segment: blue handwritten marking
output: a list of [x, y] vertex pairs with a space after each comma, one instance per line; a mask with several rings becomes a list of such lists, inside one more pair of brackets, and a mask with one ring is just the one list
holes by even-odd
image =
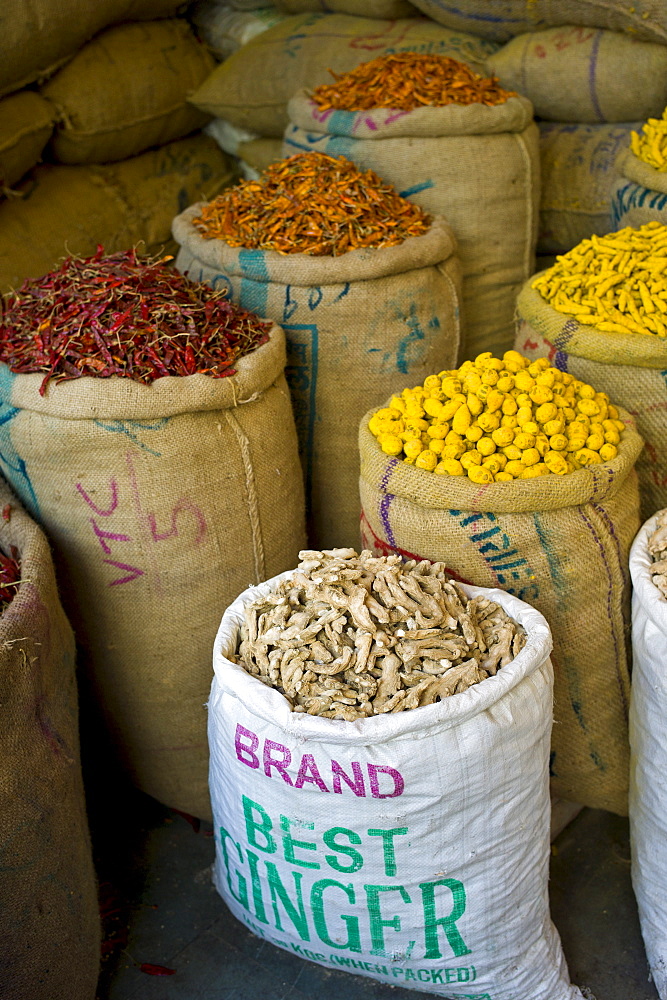
[[[284, 136], [283, 143], [288, 146], [304, 151], [310, 151], [319, 144], [326, 144], [330, 137], [326, 134], [306, 132], [300, 130], [298, 126], [292, 126], [291, 131]], [[295, 133], [300, 133], [303, 141], [298, 141], [295, 137]]]
[[335, 304], [341, 300], [349, 293], [351, 285], [350, 282], [346, 282], [343, 287], [341, 291], [334, 297], [333, 302]]
[[314, 324], [283, 324], [287, 345], [287, 361], [285, 369], [285, 375], [289, 386], [299, 443], [299, 449], [305, 469], [305, 487], [307, 502], [311, 495], [314, 435], [314, 427], [317, 416], [316, 407], [316, 400], [318, 365], [318, 327]]
[[266, 317], [267, 313], [268, 292], [269, 276], [264, 251], [256, 249], [239, 251], [239, 264], [243, 275], [240, 288], [239, 299], [241, 306], [262, 317]]
[[166, 426], [170, 421], [171, 417], [165, 417], [153, 422], [137, 420], [113, 420], [108, 422], [104, 422], [100, 420], [95, 420], [95, 425], [108, 432], [124, 434], [136, 445], [143, 450], [159, 458], [162, 453], [151, 448], [138, 438], [136, 431], [151, 431], [160, 430]]
[[28, 473], [26, 463], [19, 455], [13, 443], [11, 433], [11, 426], [13, 419], [22, 411], [11, 405], [12, 387], [17, 375], [11, 371], [5, 364], [0, 364], [0, 462], [7, 471], [7, 478], [29, 511], [34, 517], [39, 518], [40, 511], [35, 491]]
[[420, 192], [434, 187], [435, 185], [433, 180], [428, 180], [424, 182], [413, 186], [398, 193], [401, 197], [408, 198]]
[[421, 328], [417, 314], [417, 308], [415, 302], [410, 302], [409, 316], [401, 316], [408, 327], [409, 331], [408, 335], [398, 344], [396, 355], [396, 364], [397, 370], [403, 374], [407, 374], [409, 369], [408, 351], [416, 343], [425, 339], [425, 334]]
[[[216, 291], [220, 286], [224, 286], [228, 292], [231, 292], [231, 282], [228, 276], [218, 272], [212, 279], [209, 279], [209, 285]], [[199, 280], [201, 281], [201, 275]]]
[[[516, 559], [511, 558], [520, 555], [507, 534], [497, 522], [496, 516], [491, 512], [470, 514], [458, 510], [450, 509], [449, 514], [458, 520], [459, 527], [466, 529], [471, 525], [486, 529], [469, 534], [469, 540], [475, 546], [495, 578], [499, 586], [523, 600], [536, 599], [539, 595], [539, 588], [534, 574], [525, 558], [520, 556]], [[490, 526], [485, 528], [485, 522]]]

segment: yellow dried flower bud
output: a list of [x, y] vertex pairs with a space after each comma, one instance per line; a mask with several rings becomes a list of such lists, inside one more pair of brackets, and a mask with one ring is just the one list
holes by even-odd
[[436, 466], [434, 470], [435, 474], [446, 475], [462, 476], [465, 474], [465, 470], [459, 461], [451, 458], [447, 458], [440, 461]]

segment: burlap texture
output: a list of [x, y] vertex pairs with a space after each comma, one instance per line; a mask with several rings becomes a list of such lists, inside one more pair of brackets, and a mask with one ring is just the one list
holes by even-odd
[[49, 104], [33, 91], [22, 91], [0, 101], [0, 193], [3, 188], [9, 188], [37, 163], [53, 129], [54, 113]]
[[[617, 177], [613, 186], [611, 202], [611, 229], [619, 229], [629, 226], [637, 228], [650, 221], [657, 221], [667, 225], [667, 172], [660, 172], [637, 157], [628, 147], [617, 163]], [[637, 123], [634, 130], [639, 131], [642, 123]]]
[[260, 137], [239, 143], [237, 154], [240, 159], [258, 173], [262, 173], [270, 164], [282, 158], [282, 139]]
[[297, 425], [306, 489], [310, 545], [320, 548], [356, 544], [359, 526], [357, 425], [369, 400], [379, 402], [389, 393], [403, 388], [407, 376], [415, 385], [431, 372], [454, 365], [459, 346], [460, 271], [451, 229], [442, 219], [436, 219], [428, 233], [389, 248], [351, 251], [335, 258], [232, 248], [220, 240], [205, 240], [191, 223], [202, 206], [193, 206], [174, 220], [173, 234], [181, 245], [176, 268], [216, 287], [228, 286], [233, 301], [278, 321], [286, 332], [288, 347], [287, 375]]
[[640, 123], [597, 124], [582, 124], [539, 122], [540, 140], [541, 188], [537, 247], [538, 253], [555, 254], [566, 252], [591, 235], [603, 235], [613, 229], [612, 214], [613, 193], [617, 182], [618, 163], [622, 159], [629, 144], [631, 131], [640, 127]]
[[551, 121], [584, 123], [629, 122], [653, 116], [660, 117], [667, 101], [667, 47], [663, 44], [647, 42], [617, 32], [571, 25], [518, 35], [490, 58], [487, 65], [489, 72], [497, 76], [505, 87], [519, 91], [532, 102], [537, 116]]
[[312, 150], [346, 156], [365, 169], [373, 169], [401, 193], [427, 211], [445, 217], [455, 232], [463, 274], [463, 304], [465, 328], [463, 357], [473, 357], [484, 351], [504, 352], [513, 341], [513, 317], [516, 294], [534, 269], [539, 197], [539, 168], [538, 129], [533, 123], [531, 103], [519, 96], [495, 107], [452, 105], [403, 112], [383, 108], [367, 112], [321, 112], [304, 90], [290, 100], [287, 111], [292, 124], [286, 129], [283, 150], [285, 155]]
[[402, 18], [409, 17], [415, 13], [415, 7], [407, 0], [326, 0], [326, 5], [320, 0], [273, 0], [278, 10], [293, 14], [309, 11], [321, 11], [325, 5], [328, 11], [372, 18]]
[[465, 0], [465, 5], [458, 0], [412, 0], [414, 6], [441, 24], [457, 30], [474, 32], [482, 37], [499, 41], [506, 41], [519, 34], [543, 30], [550, 27], [576, 25], [628, 32], [636, 38], [667, 43], [667, 8], [662, 0], [633, 0], [632, 4], [624, 0], [490, 0]]
[[101, 163], [122, 160], [179, 138], [203, 126], [209, 118], [186, 101], [187, 96], [199, 86], [217, 64], [212, 56], [197, 39], [186, 21], [170, 19], [161, 21], [125, 24], [107, 29], [80, 50], [69, 63], [42, 88], [42, 93], [55, 107], [59, 120], [49, 148], [55, 160], [68, 164]]
[[517, 301], [517, 328], [515, 344], [517, 350], [530, 357], [549, 356], [555, 366], [591, 384], [597, 389], [608, 393], [613, 403], [620, 405], [631, 413], [646, 444], [636, 464], [640, 486], [642, 521], [667, 505], [667, 385], [665, 378], [667, 367], [667, 344], [657, 336], [604, 332], [578, 323], [575, 319], [552, 308], [528, 282]]
[[385, 455], [367, 426], [372, 410], [363, 418], [359, 432], [361, 459], [362, 544], [378, 553], [443, 561], [457, 579], [480, 586], [503, 588], [540, 610], [552, 629], [554, 645], [555, 703], [551, 761], [552, 791], [559, 797], [626, 815], [627, 809], [629, 752], [627, 726], [629, 683], [627, 642], [629, 626], [628, 550], [640, 524], [638, 488], [634, 465], [643, 443], [631, 424], [615, 461], [564, 476], [478, 486], [463, 477], [436, 476]]
[[191, 98], [193, 104], [216, 117], [222, 118], [241, 128], [268, 137], [281, 137], [288, 122], [286, 107], [289, 100], [296, 91], [332, 81], [329, 68], [338, 74], [353, 69], [360, 64], [387, 53], [412, 51], [456, 57], [481, 72], [485, 60], [497, 47], [471, 35], [451, 31], [423, 18], [389, 20], [340, 14], [306, 13], [289, 17], [252, 40], [217, 67]]
[[2, 41], [2, 62], [0, 66], [0, 95], [18, 89], [39, 78], [45, 78], [61, 65], [95, 34], [107, 26], [127, 20], [149, 20], [171, 16], [182, 6], [181, 0], [69, 0], [31, 0], [30, 4], [22, 0], [4, 0], [0, 6], [0, 37]]
[[10, 522], [0, 521], [0, 546], [6, 554], [15, 546], [20, 557], [22, 584], [0, 622], [0, 996], [5, 1000], [94, 1000], [101, 952], [97, 895], [80, 765], [77, 694], [73, 635], [60, 604], [51, 555], [46, 537], [0, 480], [0, 507], [11, 503]]
[[93, 253], [100, 242], [108, 252], [126, 249], [142, 242], [148, 247], [168, 243], [173, 215], [202, 197], [209, 198], [237, 179], [237, 167], [208, 136], [195, 135], [116, 164], [89, 166], [64, 166], [44, 165], [36, 168], [19, 187], [23, 197], [0, 203], [0, 293], [15, 288], [26, 278], [37, 277], [48, 272], [68, 253], [85, 256]]
[[40, 375], [12, 375], [4, 365], [0, 369], [0, 392], [6, 416], [2, 429], [2, 469], [52, 540], [63, 600], [85, 656], [85, 668], [119, 756], [136, 785], [165, 804], [204, 818], [210, 816], [207, 780], [206, 702], [212, 677], [211, 647], [223, 610], [252, 580], [258, 582], [293, 566], [304, 541], [303, 493], [294, 424], [283, 372], [285, 360], [284, 334], [274, 325], [269, 342], [236, 363], [237, 375], [217, 380], [206, 376], [164, 377], [149, 387], [128, 379], [84, 379], [50, 386], [43, 398], [38, 393]]

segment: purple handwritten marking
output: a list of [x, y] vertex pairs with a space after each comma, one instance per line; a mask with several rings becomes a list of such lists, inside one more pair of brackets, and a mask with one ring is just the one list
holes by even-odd
[[322, 111], [321, 112], [317, 105], [314, 101], [311, 101], [311, 114], [314, 120], [321, 122], [325, 122], [333, 113], [334, 109], [330, 109]]
[[105, 538], [114, 541], [131, 541], [130, 536], [117, 533], [107, 532], [99, 528], [94, 518], [89, 518], [95, 534], [99, 540], [103, 550], [107, 555], [111, 554], [111, 548], [106, 544]]
[[596, 74], [598, 54], [602, 36], [602, 30], [597, 31], [593, 42], [589, 66], [589, 90], [592, 103], [596, 114], [600, 122], [604, 122], [605, 120], [603, 113], [598, 100], [596, 89]]
[[105, 511], [96, 506], [83, 488], [80, 482], [76, 484], [76, 488], [85, 501], [98, 516], [106, 517], [111, 515], [116, 509], [118, 505], [118, 492], [116, 480], [111, 478], [110, 485], [112, 499], [110, 508]]
[[129, 573], [131, 575], [114, 580], [109, 583], [109, 586], [112, 586], [130, 582], [135, 579], [144, 574], [144, 571], [136, 567], [116, 561], [108, 559], [104, 559], [103, 562], [112, 565]]
[[195, 539], [195, 544], [199, 544], [203, 539], [207, 532], [207, 523], [204, 514], [198, 506], [186, 498], [182, 498], [175, 506], [172, 511], [170, 531], [162, 533], [157, 532], [156, 518], [155, 514], [147, 514], [147, 518], [151, 531], [151, 535], [154, 542], [167, 539], [173, 537], [178, 537], [178, 531], [177, 518], [179, 513], [186, 512], [192, 513], [197, 521], [198, 525], [197, 535]]
[[385, 536], [392, 548], [397, 546], [389, 518], [389, 508], [394, 496], [388, 492], [387, 487], [389, 479], [398, 463], [398, 459], [394, 457], [390, 459], [379, 485], [380, 491], [384, 494], [379, 506], [379, 515], [385, 531]]
[[411, 113], [410, 110], [400, 110], [386, 117], [384, 124], [388, 125], [399, 119], [408, 115]]
[[375, 131], [379, 128], [371, 117], [366, 117], [365, 123], [370, 130]]

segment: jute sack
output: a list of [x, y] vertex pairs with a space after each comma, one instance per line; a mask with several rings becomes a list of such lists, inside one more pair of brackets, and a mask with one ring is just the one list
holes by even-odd
[[[0, 522], [0, 546], [7, 555], [14, 548], [20, 561], [22, 584], [0, 619], [0, 939], [0, 996], [5, 1000], [83, 1000], [95, 999], [100, 956], [100, 931], [97, 896], [80, 763], [74, 636], [60, 604], [50, 549], [44, 534], [17, 502], [3, 479], [0, 483], [0, 506], [10, 505], [9, 520]], [[9, 410], [2, 404], [2, 419], [6, 422]]]
[[584, 239], [594, 234], [603, 235], [613, 229], [612, 210], [613, 193], [617, 180], [617, 164], [629, 144], [631, 131], [639, 127], [638, 123], [600, 124], [574, 124], [539, 122], [540, 138], [541, 190], [537, 245], [538, 253], [550, 254], [567, 252]]
[[534, 269], [539, 197], [539, 155], [538, 130], [532, 119], [532, 106], [524, 97], [514, 97], [499, 105], [450, 105], [403, 112], [387, 109], [359, 112], [321, 112], [304, 90], [292, 97], [287, 107], [291, 124], [285, 132], [283, 155], [314, 150], [347, 157], [365, 169], [371, 169], [428, 212], [445, 217], [455, 233], [462, 267], [465, 332], [464, 357], [473, 357], [484, 351], [502, 352], [510, 348], [513, 337], [513, 314], [517, 292]]
[[497, 76], [504, 87], [517, 90], [531, 101], [538, 116], [544, 119], [561, 122], [627, 122], [654, 116], [660, 117], [667, 102], [667, 46], [644, 41], [620, 33], [599, 29], [568, 25], [564, 27], [518, 35], [490, 58], [487, 65], [489, 72]]
[[632, 581], [632, 632], [633, 668], [630, 719], [631, 767], [630, 776], [630, 825], [633, 887], [637, 902], [640, 922], [651, 977], [661, 1000], [667, 1000], [667, 855], [667, 686], [664, 666], [667, 659], [667, 602], [652, 580], [650, 568], [653, 561], [648, 549], [649, 540], [658, 527], [654, 515], [642, 527], [633, 544], [630, 555], [630, 569]]
[[16, 287], [27, 277], [37, 277], [49, 271], [68, 253], [90, 255], [101, 242], [109, 253], [141, 243], [157, 250], [169, 240], [171, 221], [175, 213], [202, 197], [210, 198], [238, 178], [237, 167], [208, 136], [197, 134], [116, 164], [88, 166], [62, 166], [46, 165], [37, 167], [18, 188], [23, 197], [10, 199], [0, 205], [0, 293]]
[[147, 20], [172, 16], [182, 5], [181, 0], [97, 0], [93, 3], [88, 0], [34, 0], [4, 0], [0, 6], [0, 36], [2, 40], [2, 63], [0, 67], [0, 95], [18, 89], [39, 78], [46, 78], [69, 58], [96, 33], [109, 25], [127, 20]]
[[296, 420], [305, 484], [311, 547], [356, 546], [359, 537], [358, 460], [356, 441], [358, 418], [370, 399], [379, 402], [410, 379], [416, 385], [430, 372], [454, 365], [459, 349], [460, 270], [450, 227], [438, 217], [426, 234], [383, 249], [353, 250], [334, 258], [234, 248], [220, 240], [205, 240], [191, 222], [204, 206], [196, 204], [174, 219], [173, 234], [181, 246], [175, 266], [193, 279], [229, 289], [232, 300], [281, 324], [287, 336], [287, 376]]
[[628, 551], [639, 525], [639, 493], [634, 464], [643, 444], [630, 419], [616, 460], [561, 477], [551, 476], [478, 487], [465, 477], [437, 476], [385, 455], [367, 426], [371, 410], [360, 425], [362, 528], [363, 545], [379, 553], [396, 552], [408, 558], [443, 560], [456, 578], [479, 586], [499, 586], [536, 607], [549, 622], [554, 641], [555, 701], [551, 762], [552, 790], [557, 797], [626, 815], [629, 753], [627, 722], [629, 694], [629, 671], [626, 644], [629, 621]]
[[475, 32], [482, 37], [499, 41], [506, 41], [521, 33], [538, 31], [554, 26], [578, 25], [628, 32], [638, 39], [667, 43], [667, 8], [662, 0], [634, 0], [631, 4], [624, 0], [490, 0], [447, 0], [411, 0], [417, 8], [441, 24], [458, 30]]
[[26, 90], [10, 96], [0, 101], [0, 195], [9, 188], [37, 163], [53, 129], [54, 116], [53, 109], [35, 92]]
[[415, 14], [415, 6], [407, 0], [326, 0], [326, 4], [322, 4], [321, 0], [274, 0], [275, 5], [279, 10], [293, 14], [309, 11], [321, 11], [324, 5], [330, 11], [358, 16], [388, 19], [408, 17]]
[[549, 629], [543, 617], [523, 602], [498, 590], [483, 591], [526, 628], [527, 646], [493, 678], [431, 706], [346, 723], [292, 712], [286, 699], [232, 662], [245, 603], [267, 594], [275, 581], [245, 591], [225, 613], [214, 646], [214, 677], [209, 704], [210, 780], [216, 839], [215, 885], [234, 915], [263, 939], [333, 970], [345, 969], [381, 982], [463, 1000], [581, 1000], [581, 992], [570, 983], [558, 935], [548, 916], [549, 814], [548, 766], [553, 687]]
[[0, 395], [9, 418], [2, 425], [2, 469], [52, 541], [63, 601], [83, 651], [84, 667], [121, 760], [137, 786], [165, 804], [197, 816], [210, 817], [205, 705], [211, 680], [211, 649], [221, 609], [250, 581], [258, 582], [293, 564], [304, 539], [303, 495], [294, 424], [283, 372], [285, 361], [284, 334], [274, 325], [269, 342], [236, 363], [237, 374], [220, 380], [203, 375], [160, 378], [151, 387], [128, 379], [82, 379], [50, 386], [44, 398], [38, 394], [41, 375], [16, 375], [0, 366]]
[[613, 403], [620, 405], [631, 413], [645, 444], [636, 464], [640, 487], [642, 518], [646, 518], [667, 505], [667, 385], [665, 381], [667, 366], [667, 344], [656, 336], [602, 332], [593, 327], [584, 325], [552, 308], [528, 282], [519, 296], [517, 303], [516, 349], [530, 358], [549, 356], [554, 366], [570, 373], [609, 395]]
[[282, 158], [282, 139], [262, 137], [238, 128], [221, 119], [214, 119], [205, 128], [206, 134], [211, 136], [224, 151], [239, 158], [239, 167], [245, 178], [257, 179], [260, 173], [271, 163]]
[[301, 87], [311, 87], [331, 81], [330, 69], [338, 73], [349, 71], [362, 63], [387, 53], [413, 51], [456, 57], [481, 72], [486, 58], [497, 46], [472, 36], [449, 30], [422, 18], [387, 20], [341, 14], [307, 13], [289, 17], [252, 40], [218, 66], [191, 98], [192, 103], [215, 117], [222, 118], [241, 128], [268, 137], [281, 137], [288, 123], [287, 102]]
[[[667, 225], [667, 173], [661, 172], [638, 158], [629, 147], [630, 135], [624, 155], [618, 159], [617, 174], [612, 190], [610, 230], [620, 229], [629, 226], [637, 228], [648, 222], [655, 220]], [[637, 123], [634, 127], [637, 132], [641, 127], [641, 123]]]
[[49, 148], [53, 158], [63, 163], [102, 163], [125, 159], [188, 134], [204, 125], [209, 118], [185, 100], [215, 67], [215, 61], [184, 20], [170, 19], [155, 22], [125, 24], [107, 29], [80, 50], [69, 63], [42, 88], [42, 94], [56, 108], [58, 123]]

